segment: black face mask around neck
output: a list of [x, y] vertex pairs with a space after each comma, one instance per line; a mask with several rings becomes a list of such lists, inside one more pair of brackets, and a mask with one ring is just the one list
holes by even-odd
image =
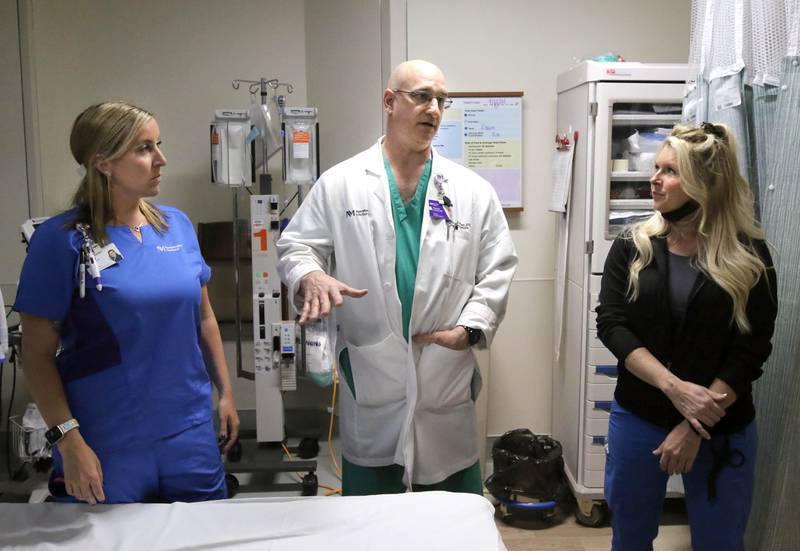
[[678, 208], [668, 212], [662, 212], [661, 214], [663, 218], [669, 222], [674, 223], [684, 219], [695, 212], [699, 207], [699, 203], [690, 199], [685, 204]]

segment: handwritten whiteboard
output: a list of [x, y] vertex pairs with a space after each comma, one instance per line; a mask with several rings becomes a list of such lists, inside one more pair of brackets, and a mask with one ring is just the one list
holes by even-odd
[[454, 103], [444, 113], [443, 119], [433, 144], [439, 154], [472, 170], [487, 180], [493, 185], [504, 208], [522, 208], [522, 92], [484, 93], [449, 93]]

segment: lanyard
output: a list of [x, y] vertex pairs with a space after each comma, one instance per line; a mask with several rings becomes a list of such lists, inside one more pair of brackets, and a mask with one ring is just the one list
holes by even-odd
[[89, 225], [80, 223], [76, 225], [76, 229], [81, 233], [83, 240], [80, 253], [79, 274], [79, 294], [80, 298], [85, 298], [85, 292], [86, 272], [93, 279], [97, 291], [102, 291], [102, 282], [100, 272], [93, 250], [94, 243], [89, 232]]

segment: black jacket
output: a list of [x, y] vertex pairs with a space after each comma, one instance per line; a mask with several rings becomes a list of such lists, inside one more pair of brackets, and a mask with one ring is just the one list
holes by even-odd
[[673, 327], [669, 299], [667, 252], [666, 240], [662, 237], [651, 238], [653, 249], [653, 261], [639, 273], [640, 291], [636, 301], [628, 303], [626, 296], [628, 269], [636, 254], [636, 249], [631, 239], [624, 236], [615, 240], [606, 259], [597, 309], [597, 335], [618, 359], [618, 381], [614, 397], [619, 404], [648, 421], [668, 429], [684, 420], [665, 394], [625, 369], [624, 360], [635, 348], [645, 347], [680, 379], [708, 387], [716, 377], [726, 382], [737, 393], [737, 400], [728, 408], [724, 417], [713, 429], [711, 433], [729, 433], [739, 431], [753, 419], [755, 414], [752, 398], [752, 382], [762, 374], [761, 367], [771, 353], [771, 342], [777, 310], [777, 285], [771, 257], [764, 242], [756, 242], [755, 247], [768, 269], [766, 278], [762, 276], [750, 293], [746, 310], [752, 333], [742, 334], [733, 320], [733, 302], [724, 290], [703, 274], [699, 274], [690, 293], [685, 317], [681, 327]]

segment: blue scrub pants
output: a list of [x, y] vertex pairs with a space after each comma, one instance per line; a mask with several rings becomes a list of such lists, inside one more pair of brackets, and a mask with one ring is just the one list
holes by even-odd
[[[210, 420], [171, 436], [158, 440], [145, 448], [122, 449], [106, 452], [95, 448], [103, 473], [103, 488], [106, 498], [105, 503], [160, 502], [192, 502], [223, 499], [227, 497], [225, 474], [212, 421]], [[57, 502], [76, 503], [76, 499], [65, 494], [63, 483], [63, 465], [60, 453], [54, 447], [53, 460], [53, 473], [50, 480], [51, 493]]]
[[[665, 439], [669, 431], [643, 420], [620, 406], [614, 401], [612, 406], [606, 455], [605, 496], [612, 515], [612, 551], [651, 551], [658, 532], [658, 524], [666, 492], [667, 474], [659, 468], [659, 458], [652, 453]], [[730, 449], [739, 451], [731, 461], [722, 468], [716, 479], [716, 498], [709, 499], [709, 475], [715, 462], [711, 447], [717, 450], [724, 448], [725, 435], [714, 436], [711, 441], [703, 441], [691, 471], [682, 475], [693, 550], [698, 551], [735, 551], [744, 550], [743, 538], [751, 506], [757, 445], [756, 423], [752, 422], [740, 432], [727, 435]]]

